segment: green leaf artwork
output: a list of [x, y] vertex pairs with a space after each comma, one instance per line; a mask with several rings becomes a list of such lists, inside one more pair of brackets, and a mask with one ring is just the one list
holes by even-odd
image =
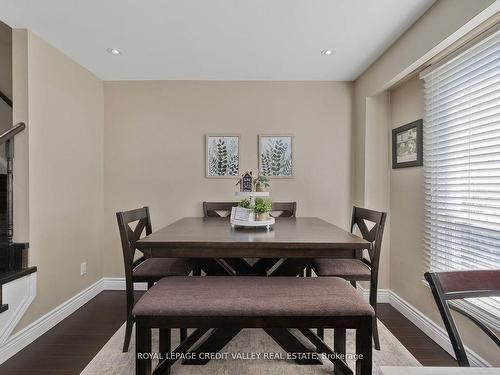
[[292, 136], [259, 136], [260, 172], [263, 176], [276, 177], [292, 177], [293, 172], [292, 167]]
[[207, 136], [207, 177], [231, 177], [239, 175], [239, 140], [237, 136]]

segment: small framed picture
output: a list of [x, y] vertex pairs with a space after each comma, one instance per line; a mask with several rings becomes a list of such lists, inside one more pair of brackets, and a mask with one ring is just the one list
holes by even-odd
[[293, 178], [293, 135], [258, 135], [259, 172], [263, 175], [274, 178]]
[[239, 135], [218, 135], [206, 134], [206, 178], [233, 178], [239, 176], [239, 160], [240, 156], [239, 145]]
[[420, 119], [392, 130], [392, 169], [421, 166], [423, 165], [423, 120]]

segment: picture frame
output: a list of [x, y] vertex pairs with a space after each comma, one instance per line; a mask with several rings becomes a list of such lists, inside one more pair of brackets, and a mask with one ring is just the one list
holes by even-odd
[[205, 134], [205, 178], [238, 178], [240, 171], [240, 136], [236, 134]]
[[258, 134], [258, 169], [261, 174], [271, 178], [294, 178], [294, 137], [290, 134]]
[[392, 169], [423, 166], [423, 120], [420, 119], [401, 126], [392, 130]]

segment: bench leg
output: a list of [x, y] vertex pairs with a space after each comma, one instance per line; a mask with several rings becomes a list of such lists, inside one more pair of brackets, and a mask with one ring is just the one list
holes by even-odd
[[187, 337], [187, 329], [185, 328], [180, 328], [180, 333], [179, 331], [180, 338], [180, 342], [183, 342]]
[[159, 331], [159, 352], [164, 359], [171, 351], [171, 329], [169, 328], [160, 328]]
[[[334, 331], [334, 352], [341, 354], [346, 354], [346, 329], [344, 328], [335, 328]], [[337, 375], [343, 375], [343, 372], [336, 366], [335, 365], [334, 374]]]
[[323, 341], [324, 339], [324, 329], [322, 328], [318, 328], [317, 330], [317, 334]]
[[[202, 337], [210, 330], [208, 329], [196, 329], [192, 334], [188, 336], [186, 340], [179, 344], [180, 345], [171, 352], [173, 353], [187, 353], [190, 348]], [[153, 373], [154, 374], [167, 374], [171, 367], [177, 360], [174, 355], [172, 358], [166, 358], [159, 362]]]
[[151, 358], [148, 357], [144, 358], [144, 356], [149, 356], [151, 352], [151, 330], [148, 326], [143, 326], [139, 320], [136, 324], [136, 356], [135, 360], [136, 364], [136, 375], [151, 375]]
[[367, 317], [362, 319], [360, 326], [356, 331], [356, 353], [362, 355], [362, 359], [358, 359], [356, 362], [356, 375], [372, 375], [372, 317]]
[[[308, 353], [313, 352], [303, 344], [292, 332], [287, 329], [279, 328], [264, 328], [264, 331], [283, 349], [288, 353]], [[294, 361], [298, 364], [305, 365], [314, 365], [321, 364], [320, 360], [316, 358], [299, 358]], [[316, 342], [312, 344], [316, 346]], [[301, 332], [304, 330], [300, 330]]]
[[352, 371], [344, 360], [335, 356], [336, 353], [322, 340], [318, 336], [314, 334], [313, 330], [309, 329], [299, 329], [302, 334], [314, 345], [318, 348], [318, 353], [326, 353], [328, 356], [328, 360], [333, 363], [335, 370], [335, 374], [349, 375], [353, 375]]

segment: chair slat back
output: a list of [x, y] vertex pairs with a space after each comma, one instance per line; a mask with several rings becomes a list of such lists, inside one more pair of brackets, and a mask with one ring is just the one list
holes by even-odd
[[500, 338], [485, 323], [475, 316], [455, 305], [449, 305], [447, 301], [459, 299], [500, 296], [500, 270], [466, 270], [462, 271], [436, 272], [427, 272], [423, 275], [428, 282], [452, 344], [459, 366], [470, 367], [465, 349], [453, 317], [450, 311], [450, 308], [467, 317], [481, 329], [500, 349]]
[[225, 217], [230, 215], [232, 207], [238, 206], [238, 202], [203, 202], [203, 209], [204, 217]]
[[[379, 262], [384, 229], [387, 213], [354, 206], [353, 208], [351, 226], [351, 232], [353, 232], [355, 227], [359, 229], [363, 238], [364, 239], [372, 243], [372, 245], [368, 252], [369, 252], [369, 264], [372, 269], [372, 278], [377, 279]], [[367, 221], [373, 224], [372, 228], [368, 228]]]
[[273, 202], [271, 216], [276, 217], [296, 217], [297, 203], [295, 202]]
[[[134, 267], [144, 260], [143, 256], [134, 262], [134, 259], [137, 249], [135, 244], [142, 236], [142, 234], [148, 235], [152, 233], [152, 229], [150, 215], [148, 206], [138, 209], [122, 212], [117, 212], [116, 214], [122, 247], [125, 271], [126, 282], [127, 284], [132, 283], [132, 272]], [[133, 229], [130, 225], [136, 223]]]
[[[232, 207], [238, 206], [238, 202], [203, 202], [203, 209], [204, 217], [225, 217], [230, 215]], [[273, 202], [271, 216], [280, 217], [296, 217], [296, 209], [297, 205], [296, 202]]]

